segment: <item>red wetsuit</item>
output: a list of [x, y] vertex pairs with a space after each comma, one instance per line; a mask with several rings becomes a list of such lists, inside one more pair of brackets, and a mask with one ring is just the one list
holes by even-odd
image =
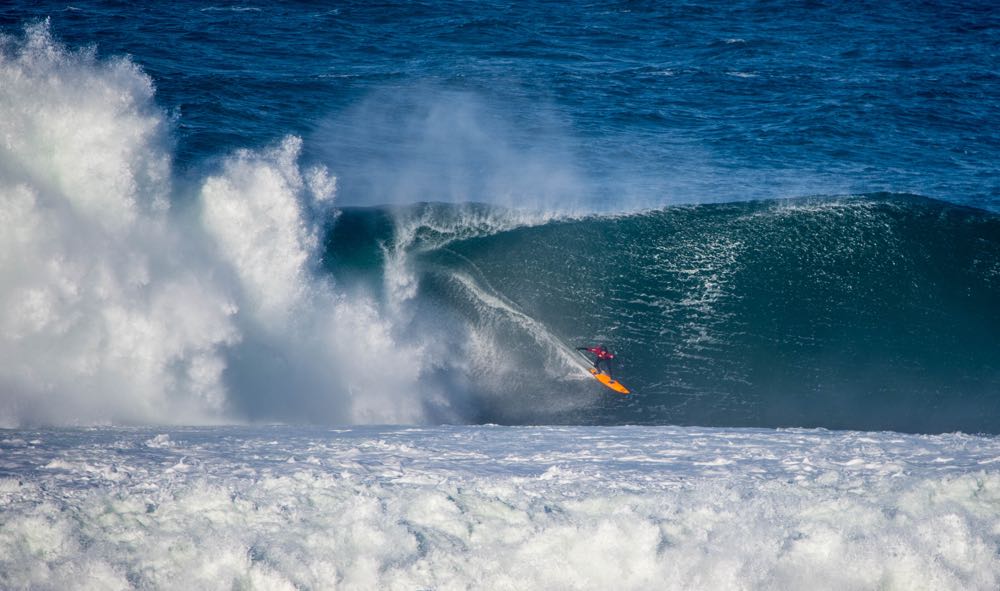
[[606, 349], [602, 347], [591, 347], [586, 350], [592, 353], [600, 360], [609, 360], [614, 358], [614, 355], [612, 354]]
[[594, 362], [594, 366], [598, 371], [602, 371], [610, 377], [612, 375], [611, 370], [611, 361], [615, 356], [602, 346], [588, 347], [582, 347], [578, 349], [589, 351], [594, 354], [596, 358]]

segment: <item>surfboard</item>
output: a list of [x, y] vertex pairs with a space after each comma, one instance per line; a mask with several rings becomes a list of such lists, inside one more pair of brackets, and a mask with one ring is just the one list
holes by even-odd
[[605, 386], [621, 394], [626, 395], [631, 392], [626, 387], [603, 372], [600, 372], [592, 367], [588, 369], [594, 377]]

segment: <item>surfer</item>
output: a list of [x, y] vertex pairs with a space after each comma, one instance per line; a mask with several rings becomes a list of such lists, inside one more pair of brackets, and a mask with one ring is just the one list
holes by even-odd
[[613, 354], [607, 350], [603, 344], [592, 347], [579, 347], [576, 349], [583, 351], [587, 351], [595, 355], [594, 368], [599, 372], [603, 371], [610, 379], [612, 377], [611, 362], [614, 358]]

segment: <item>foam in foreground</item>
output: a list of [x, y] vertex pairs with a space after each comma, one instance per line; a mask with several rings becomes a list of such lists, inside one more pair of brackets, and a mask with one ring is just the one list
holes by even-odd
[[958, 434], [929, 436], [801, 430], [731, 430], [662, 427], [574, 428], [483, 427], [303, 429], [289, 427], [14, 431], [0, 432], [0, 588], [314, 589], [318, 588], [465, 589], [996, 589], [1000, 583], [1000, 441]]

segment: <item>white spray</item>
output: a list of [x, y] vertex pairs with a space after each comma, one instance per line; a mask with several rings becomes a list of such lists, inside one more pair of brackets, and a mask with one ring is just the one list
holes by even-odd
[[309, 220], [332, 204], [334, 181], [323, 169], [298, 170], [299, 139], [290, 138], [263, 152], [240, 151], [225, 161], [221, 172], [203, 181], [194, 212], [171, 210], [171, 167], [166, 116], [155, 106], [153, 82], [129, 59], [98, 60], [93, 51], [70, 52], [52, 40], [47, 23], [27, 27], [23, 38], [2, 40], [0, 60], [0, 425], [130, 422], [193, 423], [257, 418], [338, 422], [418, 422], [435, 395], [419, 392], [420, 349], [393, 341], [390, 328], [371, 301], [345, 298], [313, 272], [320, 235]]

